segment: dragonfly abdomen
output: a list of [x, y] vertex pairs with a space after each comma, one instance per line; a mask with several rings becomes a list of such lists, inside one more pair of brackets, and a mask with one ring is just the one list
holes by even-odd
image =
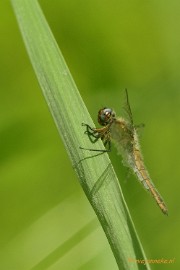
[[146, 168], [145, 167], [140, 150], [138, 148], [134, 147], [133, 148], [133, 160], [134, 164], [133, 168], [135, 173], [137, 176], [139, 181], [142, 183], [145, 188], [145, 189], [149, 190], [149, 187], [146, 182], [146, 181], [151, 178], [150, 177]]
[[156, 201], [162, 212], [167, 215], [168, 213], [167, 207], [166, 206], [161, 196], [155, 187], [151, 180], [147, 170], [146, 169], [144, 165], [144, 164], [140, 150], [138, 148], [134, 147], [133, 151], [135, 166], [136, 170], [135, 172], [141, 183], [143, 183], [144, 187], [149, 191]]

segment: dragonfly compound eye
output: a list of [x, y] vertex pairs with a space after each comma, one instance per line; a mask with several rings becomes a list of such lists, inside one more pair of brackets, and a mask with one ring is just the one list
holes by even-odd
[[102, 108], [104, 109], [100, 109], [98, 113], [98, 121], [100, 125], [104, 126], [108, 124], [112, 121], [113, 117], [115, 117], [115, 114], [113, 110], [109, 108]]

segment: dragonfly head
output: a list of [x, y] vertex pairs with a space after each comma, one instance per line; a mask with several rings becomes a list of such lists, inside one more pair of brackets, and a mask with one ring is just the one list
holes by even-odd
[[105, 108], [99, 110], [98, 115], [98, 121], [100, 125], [105, 126], [110, 123], [112, 122], [115, 117], [115, 113], [112, 109], [108, 108], [105, 107]]

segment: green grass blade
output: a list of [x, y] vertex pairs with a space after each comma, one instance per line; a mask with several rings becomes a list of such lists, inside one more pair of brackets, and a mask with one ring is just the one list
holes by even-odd
[[[48, 105], [73, 166], [77, 173], [80, 183], [86, 194], [98, 217], [105, 232], [117, 262], [119, 269], [140, 269], [140, 264], [127, 262], [129, 258], [145, 259], [145, 255], [130, 216], [119, 185], [118, 181], [107, 154], [92, 156], [93, 154], [79, 149], [79, 146], [92, 147], [88, 139], [83, 133], [84, 129], [81, 125], [82, 122], [88, 123], [93, 126], [92, 120], [85, 106], [73, 80], [66, 64], [53, 36], [39, 6], [37, 0], [11, 0], [24, 41], [28, 53], [40, 85]], [[99, 149], [104, 148], [100, 140], [95, 146]], [[142, 269], [150, 269], [147, 263]]]

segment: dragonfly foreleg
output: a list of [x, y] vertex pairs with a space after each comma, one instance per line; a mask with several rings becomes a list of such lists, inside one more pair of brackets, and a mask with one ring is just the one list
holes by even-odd
[[87, 134], [91, 142], [94, 143], [100, 139], [100, 137], [103, 142], [105, 147], [108, 145], [107, 149], [89, 149], [81, 147], [79, 148], [82, 149], [92, 151], [100, 152], [104, 153], [102, 152], [110, 152], [111, 150], [111, 145], [109, 137], [110, 136], [106, 137], [105, 135], [105, 131], [106, 130], [102, 129], [91, 128], [88, 124], [82, 123], [82, 126], [85, 126], [86, 128], [85, 134]]
[[91, 128], [88, 124], [82, 123], [83, 124], [81, 125], [86, 127], [86, 131], [83, 133], [87, 134], [91, 142], [94, 143], [100, 138], [101, 138], [101, 134], [95, 130], [97, 129], [95, 128]]
[[92, 131], [93, 133], [94, 129], [89, 126], [88, 124], [84, 123], [82, 123], [82, 126], [85, 126], [87, 128], [87, 132], [91, 132]]

